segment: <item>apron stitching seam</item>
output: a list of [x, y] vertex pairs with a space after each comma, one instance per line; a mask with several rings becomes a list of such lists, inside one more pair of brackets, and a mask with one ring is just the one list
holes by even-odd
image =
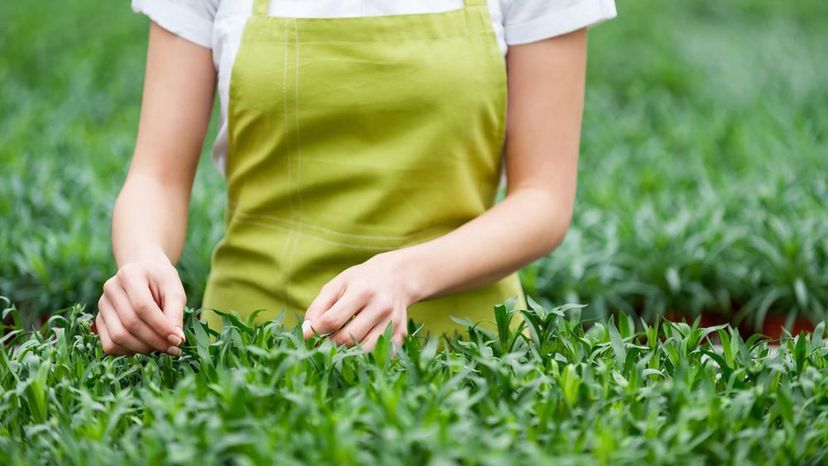
[[[415, 239], [428, 232], [438, 229], [438, 226], [434, 226], [409, 235], [397, 236], [385, 236], [363, 235], [336, 231], [316, 225], [306, 223], [282, 217], [271, 215], [249, 213], [230, 205], [230, 207], [235, 214], [250, 218], [257, 218], [263, 220], [275, 220], [279, 222], [286, 223], [313, 230], [317, 230], [336, 236], [352, 237], [358, 239], [395, 240]], [[315, 236], [307, 232], [306, 232], [306, 236]]]
[[[297, 236], [304, 236], [316, 239], [317, 240], [337, 245], [356, 249], [379, 250], [387, 250], [387, 247], [377, 246], [371, 246], [357, 245], [350, 243], [341, 242], [311, 235], [295, 230], [278, 225], [268, 223], [258, 222], [247, 220], [235, 220], [235, 223], [240, 224], [255, 225], [270, 228], [290, 231]], [[388, 246], [392, 248], [395, 246]]]
[[[282, 83], [283, 89], [283, 109], [284, 119], [283, 123], [286, 128], [288, 127], [287, 106], [287, 74], [288, 52], [288, 42], [285, 41], [284, 46], [283, 69], [283, 79]], [[290, 213], [291, 221], [293, 218], [293, 204], [292, 199], [293, 195], [290, 188], [292, 179], [291, 174], [290, 145], [290, 137], [285, 138], [286, 147], [288, 179], [287, 183], [289, 192], [288, 198], [290, 209]], [[289, 275], [287, 270], [283, 270], [282, 288], [281, 292], [284, 305], [287, 305], [287, 289], [289, 282]], [[285, 240], [280, 254], [283, 258], [287, 257], [286, 251], [293, 238], [293, 230], [289, 228], [288, 236]], [[286, 21], [284, 25], [285, 36], [287, 36], [288, 23]], [[289, 264], [285, 264], [285, 269], [288, 269]]]
[[[296, 137], [296, 173], [297, 189], [300, 182], [301, 184], [301, 124], [299, 116], [299, 90], [300, 74], [299, 70], [300, 62], [300, 44], [299, 40], [298, 27], [294, 20], [295, 55], [295, 67], [294, 90], [295, 103], [294, 114]], [[301, 189], [296, 190], [299, 207], [299, 211], [303, 212], [303, 203]]]
[[[293, 173], [295, 176], [295, 183], [291, 194], [296, 197], [299, 205], [298, 210], [302, 212], [301, 183], [300, 177], [301, 149], [299, 134], [300, 130], [298, 112], [299, 105], [298, 101], [299, 97], [299, 57], [298, 26], [295, 18], [291, 23], [293, 30], [295, 40], [293, 47], [295, 72], [293, 85], [294, 91], [294, 124], [295, 142], [294, 146], [295, 156]], [[300, 236], [294, 230], [292, 234], [293, 241], [290, 245], [286, 266], [288, 273], [286, 273], [288, 285], [290, 285], [291, 271], [291, 267], [297, 247], [300, 241]], [[296, 217], [296, 209], [292, 203], [291, 217], [294, 221]], [[291, 161], [290, 153], [288, 153], [288, 160]], [[287, 61], [284, 68], [287, 70]], [[287, 93], [287, 87], [285, 87], [285, 93]], [[287, 300], [285, 303], [287, 307]]]

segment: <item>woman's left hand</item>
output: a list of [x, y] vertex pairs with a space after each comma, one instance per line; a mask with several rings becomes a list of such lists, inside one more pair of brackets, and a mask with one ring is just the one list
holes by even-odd
[[407, 307], [417, 302], [414, 283], [405, 273], [398, 256], [393, 251], [376, 255], [367, 261], [348, 268], [324, 285], [305, 313], [304, 321], [302, 327], [305, 340], [316, 334], [327, 334], [334, 343], [352, 346], [359, 342], [366, 350], [372, 351], [377, 340], [384, 332], [388, 323], [392, 323], [392, 342], [400, 347], [407, 333]]

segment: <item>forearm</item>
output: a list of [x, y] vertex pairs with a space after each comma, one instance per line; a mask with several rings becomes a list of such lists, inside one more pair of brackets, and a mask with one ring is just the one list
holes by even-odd
[[212, 107], [216, 79], [211, 50], [192, 43], [159, 26], [153, 22], [150, 27], [146, 72], [137, 140], [127, 179], [114, 205], [112, 223], [112, 248], [118, 267], [131, 262], [152, 258], [159, 258], [176, 264], [183, 249], [186, 233], [190, 194]]
[[571, 206], [564, 202], [555, 202], [548, 192], [526, 188], [515, 191], [486, 212], [449, 233], [429, 241], [390, 252], [397, 257], [400, 273], [405, 275], [410, 284], [412, 294], [417, 301], [475, 288], [497, 281], [552, 251], [563, 241], [571, 219]]
[[541, 41], [510, 47], [508, 58], [509, 109], [506, 142], [507, 194], [505, 199], [484, 213], [444, 236], [390, 253], [397, 262], [396, 268], [410, 285], [410, 293], [417, 301], [479, 287], [496, 281], [549, 253], [562, 242], [570, 223], [575, 200], [580, 136], [585, 86], [586, 50], [586, 28]]
[[150, 258], [168, 259], [172, 264], [176, 264], [181, 254], [186, 236], [189, 194], [178, 186], [167, 185], [154, 177], [143, 174], [131, 174], [122, 189], [114, 205], [112, 223], [112, 245], [114, 257], [119, 267], [127, 263]]

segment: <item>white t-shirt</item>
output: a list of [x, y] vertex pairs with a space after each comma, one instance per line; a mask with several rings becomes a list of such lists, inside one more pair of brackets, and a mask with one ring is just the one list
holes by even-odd
[[[220, 102], [219, 130], [212, 148], [212, 158], [218, 170], [223, 176], [227, 147], [227, 121], [228, 99], [231, 71], [246, 20], [252, 13], [253, 0], [132, 0], [132, 10], [146, 15], [162, 27], [196, 44], [212, 49], [213, 59], [217, 72], [217, 86]], [[505, 56], [509, 45], [523, 44], [559, 35], [614, 18], [617, 14], [614, 0], [488, 0], [490, 13], [500, 49]], [[400, 14], [438, 13], [462, 8], [465, 0], [270, 0], [269, 14], [273, 16], [307, 18], [373, 16]]]

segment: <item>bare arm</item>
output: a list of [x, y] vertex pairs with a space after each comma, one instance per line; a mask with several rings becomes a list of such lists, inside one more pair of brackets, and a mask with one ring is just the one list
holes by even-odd
[[151, 22], [143, 96], [137, 140], [126, 181], [115, 203], [112, 228], [113, 251], [119, 267], [130, 262], [163, 254], [174, 264], [178, 261], [184, 244], [190, 195], [199, 156], [209, 121], [215, 86], [215, 73], [210, 50], [181, 38]]
[[[370, 350], [389, 321], [393, 323], [395, 342], [399, 344], [406, 333], [407, 306], [419, 301], [482, 286], [500, 279], [554, 250], [563, 240], [571, 221], [575, 194], [585, 83], [587, 32], [581, 29], [564, 35], [510, 48], [508, 55], [509, 101], [506, 150], [508, 186], [506, 198], [489, 210], [446, 235], [408, 247], [379, 254], [364, 263], [346, 270], [325, 285], [306, 313], [303, 325], [306, 339], [315, 333], [333, 332], [330, 337], [337, 343], [352, 344], [358, 341]], [[342, 327], [357, 310], [360, 316]]]
[[186, 298], [175, 267], [184, 245], [191, 188], [209, 121], [215, 88], [215, 71], [210, 50], [188, 41], [151, 22], [149, 34], [147, 60], [140, 119], [136, 144], [126, 180], [114, 204], [112, 226], [112, 248], [119, 271], [105, 283], [96, 325], [106, 352], [112, 354], [128, 354], [132, 352], [149, 352], [155, 349], [175, 353], [183, 335], [179, 330]]
[[506, 151], [507, 185], [506, 198], [485, 213], [448, 234], [401, 251], [409, 258], [404, 268], [420, 268], [414, 280], [418, 287], [416, 297], [422, 299], [470, 289], [496, 281], [554, 250], [563, 240], [570, 224], [574, 205], [585, 85], [587, 30], [581, 29], [564, 35], [528, 44], [510, 47], [508, 55], [509, 103]]

